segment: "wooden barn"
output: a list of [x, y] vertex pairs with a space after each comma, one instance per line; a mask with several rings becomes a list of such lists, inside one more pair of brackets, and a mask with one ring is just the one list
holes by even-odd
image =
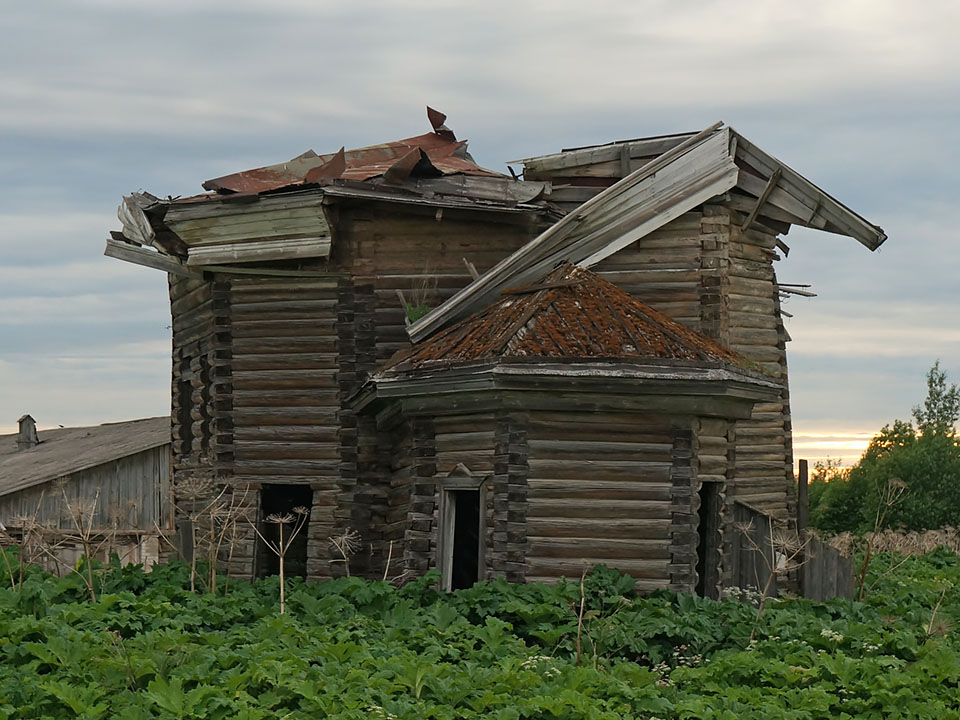
[[19, 419], [19, 433], [0, 436], [0, 517], [7, 539], [26, 544], [33, 558], [54, 572], [72, 568], [83, 551], [79, 536], [84, 533], [104, 555], [116, 551], [124, 561], [150, 565], [161, 557], [160, 533], [171, 534], [173, 526], [170, 475], [170, 426], [168, 416], [85, 427], [64, 427], [38, 432], [33, 417], [25, 415]]
[[[363, 540], [349, 567], [354, 574], [417, 573], [453, 557], [443, 518], [455, 504], [443, 501], [443, 487], [483, 487], [492, 515], [484, 527], [482, 576], [505, 574], [514, 579], [571, 574], [586, 561], [620, 565], [653, 587], [702, 588], [722, 584], [723, 567], [690, 568], [703, 526], [699, 509], [704, 483], [718, 483], [714, 506], [736, 498], [787, 522], [794, 513], [790, 412], [781, 295], [798, 289], [778, 284], [773, 264], [788, 252], [781, 237], [795, 224], [851, 237], [873, 250], [886, 238], [882, 231], [728, 127], [564, 151], [523, 161], [523, 180], [479, 168], [436, 111], [429, 111], [433, 132], [396, 142], [321, 156], [309, 151], [288, 162], [209, 180], [202, 196], [162, 200], [147, 194], [129, 196], [120, 208], [122, 231], [111, 234], [105, 254], [168, 272], [173, 329], [173, 488], [207, 482], [240, 496], [259, 520], [301, 505], [310, 511], [301, 557], [306, 576], [320, 578], [344, 571], [329, 538], [355, 529]], [[497, 395], [507, 403], [466, 412], [463, 405], [444, 406], [443, 386], [414, 413], [408, 399], [390, 401], [381, 393], [397, 384], [400, 365], [385, 365], [399, 351], [433, 348], [450, 328], [539, 282], [565, 263], [591, 270], [590, 279], [562, 280], [577, 287], [603, 281], [701, 336], [696, 341], [736, 353], [737, 360], [622, 355], [570, 354], [563, 363], [653, 364], [654, 377], [640, 383], [601, 371], [608, 397], [659, 398], [650, 407], [583, 404], [588, 380], [569, 382], [530, 361], [524, 366], [545, 384], [529, 408], [510, 393]], [[246, 576], [270, 573], [270, 560], [249, 530], [234, 544], [229, 571]], [[619, 527], [605, 545], [586, 546], [571, 526]], [[720, 398], [698, 373], [729, 373], [731, 397]], [[562, 482], [547, 495], [529, 496], [535, 482]], [[664, 517], [666, 496], [686, 527]], [[692, 362], [673, 386], [670, 365]], [[686, 474], [683, 492], [663, 488]], [[489, 375], [500, 382], [511, 361]], [[496, 479], [504, 462], [509, 478]], [[445, 379], [463, 372], [452, 365]], [[548, 397], [562, 406], [541, 406]]]

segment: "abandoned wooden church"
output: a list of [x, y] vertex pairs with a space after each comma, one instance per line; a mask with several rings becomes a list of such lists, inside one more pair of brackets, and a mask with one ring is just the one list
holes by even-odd
[[[448, 589], [499, 575], [517, 581], [578, 576], [583, 568], [602, 562], [634, 574], [642, 590], [666, 587], [714, 596], [729, 582], [733, 502], [740, 501], [788, 523], [795, 509], [790, 409], [781, 294], [794, 289], [778, 284], [773, 263], [788, 251], [781, 238], [795, 224], [847, 236], [874, 250], [886, 239], [883, 232], [732, 129], [718, 124], [699, 132], [624, 141], [525, 159], [521, 179], [479, 168], [436, 111], [427, 110], [433, 131], [418, 137], [324, 156], [308, 151], [290, 161], [204, 182], [205, 195], [163, 200], [141, 193], [123, 199], [120, 230], [108, 240], [105, 254], [168, 272], [173, 329], [172, 386], [173, 479], [178, 508], [195, 503], [198, 486], [231, 496], [257, 521], [302, 505], [310, 515], [291, 558], [301, 573], [314, 579], [349, 572], [370, 577], [417, 575], [437, 566]], [[240, 525], [225, 561], [233, 575], [269, 574], [274, 564], [251, 526]], [[351, 530], [360, 536], [355, 554], [339, 555], [330, 540]]]

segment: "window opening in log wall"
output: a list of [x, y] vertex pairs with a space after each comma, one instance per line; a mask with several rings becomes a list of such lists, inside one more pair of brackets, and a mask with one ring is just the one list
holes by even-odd
[[[303, 525], [285, 554], [284, 565], [285, 577], [306, 577], [307, 571], [309, 512], [312, 504], [313, 491], [310, 485], [267, 484], [263, 486], [260, 493], [259, 531], [272, 544], [276, 545], [280, 539], [280, 523], [266, 521], [269, 516], [276, 515], [283, 517], [292, 516], [293, 521], [283, 524], [283, 537], [285, 545], [290, 535], [299, 525]], [[258, 537], [257, 542], [257, 577], [265, 577], [279, 574], [279, 557]], [[306, 508], [308, 515], [303, 519], [294, 511], [298, 508]]]
[[696, 571], [698, 576], [696, 595], [717, 599], [720, 569], [720, 549], [721, 533], [720, 498], [721, 482], [703, 482], [699, 491], [700, 506], [699, 511], [697, 561]]

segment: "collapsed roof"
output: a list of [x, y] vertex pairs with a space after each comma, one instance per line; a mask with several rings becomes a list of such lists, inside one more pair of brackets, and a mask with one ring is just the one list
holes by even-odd
[[[718, 123], [700, 132], [627, 141], [611, 145], [584, 148], [524, 160], [524, 178], [569, 177], [579, 168], [589, 168], [596, 176], [597, 166], [607, 163], [615, 165], [614, 177], [621, 177], [605, 188], [593, 187], [594, 194], [537, 237], [409, 327], [409, 336], [415, 343], [492, 302], [503, 288], [529, 282], [562, 261], [590, 267], [708, 200], [736, 191], [735, 201], [750, 209], [745, 228], [761, 211], [785, 229], [794, 224], [848, 236], [874, 251], [887, 237], [884, 232], [779, 161], [763, 151], [733, 129]], [[633, 169], [635, 158], [642, 161]]]
[[118, 212], [123, 231], [113, 232], [107, 242], [106, 255], [182, 275], [198, 274], [203, 270], [224, 270], [235, 264], [329, 258], [333, 233], [327, 209], [331, 202], [355, 200], [504, 213], [544, 212], [556, 220], [562, 214], [543, 200], [548, 184], [539, 182], [526, 182], [478, 166], [467, 151], [467, 141], [459, 141], [445, 124], [446, 116], [430, 108], [426, 109], [433, 132], [397, 141], [321, 155], [309, 150], [287, 162], [230, 174], [204, 182], [205, 195], [162, 199], [147, 193], [134, 193], [124, 198]]
[[736, 353], [661, 314], [593, 272], [565, 263], [527, 286], [505, 290], [495, 303], [410, 349], [398, 353], [361, 388], [351, 401], [357, 410], [396, 398], [446, 412], [467, 412], [475, 401], [489, 406], [506, 401], [498, 393], [535, 392], [514, 406], [529, 408], [536, 404], [573, 404], [582, 409], [613, 404], [636, 410], [669, 409], [675, 412], [748, 418], [753, 403], [777, 398], [781, 387], [776, 379], [750, 369]]
[[495, 303], [394, 358], [383, 370], [395, 372], [492, 360], [531, 359], [594, 360], [611, 359], [663, 359], [737, 363], [739, 359], [735, 353], [660, 313], [594, 273], [570, 264], [563, 264], [533, 283], [505, 291]]
[[887, 238], [883, 231], [721, 122], [700, 132], [643, 138], [524, 159], [524, 181], [479, 167], [445, 124], [445, 115], [427, 108], [433, 132], [403, 140], [321, 156], [309, 151], [287, 162], [232, 174], [204, 182], [207, 195], [163, 200], [143, 192], [125, 197], [118, 214], [124, 229], [107, 239], [106, 255], [177, 274], [201, 276], [202, 271], [284, 273], [263, 263], [329, 258], [334, 233], [328, 210], [331, 203], [351, 201], [378, 202], [501, 213], [538, 213], [553, 223], [547, 230], [407, 328], [414, 344], [495, 301], [504, 288], [528, 283], [563, 262], [590, 267], [701, 204], [717, 197], [748, 216], [743, 229], [756, 220], [784, 234], [794, 224], [852, 237], [873, 251]]

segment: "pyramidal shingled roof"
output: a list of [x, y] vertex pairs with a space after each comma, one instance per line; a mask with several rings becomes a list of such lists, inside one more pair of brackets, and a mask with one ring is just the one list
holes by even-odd
[[592, 272], [569, 264], [562, 264], [533, 284], [503, 291], [500, 299], [485, 309], [442, 331], [403, 354], [392, 359], [382, 370], [398, 372], [498, 359], [535, 358], [572, 360], [661, 359], [736, 363], [740, 359], [734, 352], [674, 321]]

